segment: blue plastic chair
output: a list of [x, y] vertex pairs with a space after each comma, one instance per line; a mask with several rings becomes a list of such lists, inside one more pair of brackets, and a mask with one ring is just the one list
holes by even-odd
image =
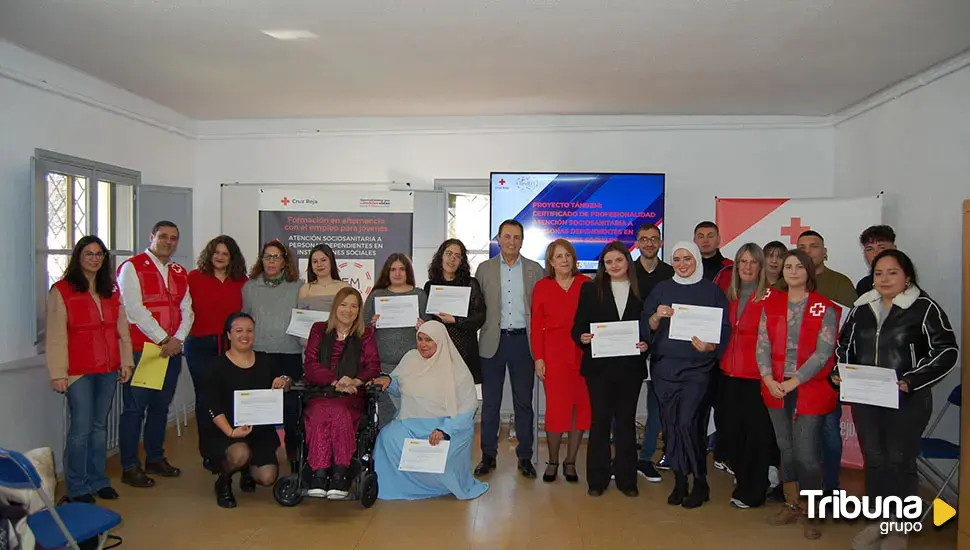
[[75, 550], [79, 550], [78, 542], [98, 537], [98, 550], [102, 550], [108, 537], [108, 531], [121, 524], [121, 516], [115, 512], [94, 504], [76, 503], [68, 503], [55, 507], [49, 495], [42, 489], [40, 476], [30, 461], [21, 453], [0, 448], [0, 485], [16, 489], [30, 489], [36, 492], [47, 508], [28, 517], [27, 521], [39, 548], [50, 549], [69, 548]]
[[940, 498], [943, 492], [959, 468], [960, 450], [960, 445], [944, 439], [930, 437], [946, 412], [951, 405], [961, 408], [962, 400], [962, 384], [954, 387], [943, 407], [925, 433], [926, 436], [921, 439], [920, 453], [918, 459], [924, 466], [940, 478], [944, 477], [941, 471], [929, 461], [934, 459], [947, 460], [955, 460], [956, 462], [944, 479], [933, 501], [924, 513], [922, 521], [926, 518], [932, 509], [935, 498]]

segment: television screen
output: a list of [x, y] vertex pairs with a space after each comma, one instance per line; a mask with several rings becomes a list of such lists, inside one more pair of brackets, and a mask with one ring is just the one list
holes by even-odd
[[493, 172], [491, 176], [490, 257], [499, 254], [497, 236], [500, 224], [507, 219], [515, 219], [525, 227], [521, 254], [544, 265], [545, 250], [549, 243], [559, 238], [569, 240], [576, 249], [581, 270], [596, 270], [599, 255], [604, 245], [614, 240], [620, 240], [632, 251], [634, 258], [640, 256], [635, 249], [635, 232], [642, 223], [653, 222], [663, 231], [665, 179], [664, 174], [600, 173], [525, 173]]

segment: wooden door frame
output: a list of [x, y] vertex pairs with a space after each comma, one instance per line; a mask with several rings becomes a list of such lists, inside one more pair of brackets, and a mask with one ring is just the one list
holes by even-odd
[[[970, 381], [970, 361], [968, 353], [970, 349], [970, 199], [963, 201], [962, 217], [963, 223], [962, 317], [962, 335], [961, 348], [962, 366], [961, 381], [965, 387]], [[958, 550], [970, 550], [970, 474], [966, 474], [961, 466], [959, 473], [959, 495], [957, 509], [968, 513], [958, 514]], [[961, 426], [960, 430], [961, 452], [961, 465], [970, 460], [970, 415], [967, 407], [961, 407]], [[963, 446], [962, 442], [967, 442], [969, 446]]]

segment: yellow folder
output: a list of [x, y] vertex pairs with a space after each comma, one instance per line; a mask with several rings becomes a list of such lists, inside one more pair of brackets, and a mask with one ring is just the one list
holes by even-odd
[[157, 390], [161, 390], [163, 386], [169, 363], [169, 358], [165, 358], [161, 357], [161, 347], [152, 343], [145, 343], [142, 354], [134, 372], [131, 382], [131, 386]]

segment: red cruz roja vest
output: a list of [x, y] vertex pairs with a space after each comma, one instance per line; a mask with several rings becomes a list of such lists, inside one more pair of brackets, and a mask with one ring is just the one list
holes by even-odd
[[761, 378], [757, 363], [757, 339], [760, 322], [765, 303], [773, 293], [778, 293], [767, 288], [764, 298], [758, 302], [754, 301], [754, 293], [748, 300], [739, 320], [737, 313], [739, 305], [739, 300], [730, 301], [729, 318], [732, 325], [732, 335], [725, 352], [720, 361], [720, 368], [726, 376], [745, 379], [760, 380]]
[[53, 285], [60, 294], [65, 304], [67, 313], [68, 359], [68, 376], [80, 376], [90, 374], [101, 374], [116, 371], [120, 368], [120, 338], [117, 326], [120, 307], [120, 292], [115, 284], [111, 298], [100, 298], [101, 306], [100, 312], [94, 296], [88, 291], [79, 292], [67, 280], [61, 280]]
[[[168, 335], [173, 335], [180, 325], [182, 320], [180, 305], [188, 290], [188, 278], [186, 269], [178, 263], [168, 263], [168, 286], [149, 254], [143, 252], [129, 259], [125, 263], [131, 262], [137, 275], [141, 291], [143, 305], [149, 310], [154, 318]], [[134, 324], [130, 324], [130, 332], [134, 352], [142, 351], [145, 343], [152, 341]], [[124, 263], [118, 269], [119, 276]]]
[[[774, 291], [769, 299], [765, 301], [766, 327], [771, 341], [772, 375], [776, 381], [783, 381], [785, 365], [788, 327], [787, 323], [788, 307], [787, 292]], [[838, 394], [829, 383], [828, 379], [835, 362], [834, 351], [816, 376], [798, 386], [796, 414], [823, 415], [832, 412], [838, 404]], [[799, 333], [797, 356], [797, 363], [799, 369], [815, 351], [824, 316], [828, 309], [835, 309], [836, 324], [838, 324], [841, 313], [834, 303], [816, 292], [810, 292], [807, 300], [806, 307]], [[762, 383], [762, 394], [765, 404], [770, 408], [783, 408], [783, 400], [774, 398]]]

